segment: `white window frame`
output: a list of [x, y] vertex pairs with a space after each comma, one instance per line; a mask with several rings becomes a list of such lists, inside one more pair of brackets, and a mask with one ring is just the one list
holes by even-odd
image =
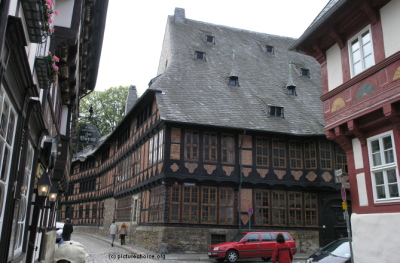
[[[398, 202], [400, 201], [400, 197], [394, 197], [378, 198], [377, 187], [375, 173], [383, 172], [383, 176], [384, 182], [383, 186], [385, 190], [385, 195], [389, 194], [389, 183], [387, 180], [387, 176], [386, 172], [393, 169], [396, 173], [397, 187], [398, 192], [400, 189], [400, 178], [399, 178], [397, 161], [395, 144], [393, 135], [393, 131], [387, 131], [389, 132], [382, 133], [367, 139], [369, 160], [370, 166], [370, 170], [372, 186], [374, 201], [374, 203], [379, 203]], [[392, 145], [391, 153], [393, 156], [393, 162], [385, 163], [385, 150], [383, 147], [383, 138], [385, 138], [390, 136]], [[380, 165], [374, 165], [373, 158], [372, 146], [372, 142], [379, 140], [380, 151], [375, 153], [380, 157], [381, 163]], [[391, 183], [392, 185], [395, 183]]]
[[[10, 172], [10, 164], [12, 163], [12, 159], [15, 140], [16, 129], [16, 125], [18, 121], [18, 116], [10, 100], [2, 86], [0, 88], [0, 124], [2, 121], [3, 107], [5, 101], [7, 102], [9, 109], [8, 114], [6, 117], [7, 122], [5, 127], [3, 123], [3, 127], [5, 128], [5, 137], [0, 136], [0, 170], [4, 168], [4, 180], [0, 179], [0, 186], [2, 192], [2, 196], [0, 196], [0, 206], [2, 207], [0, 210], [0, 226], [4, 225], [3, 224], [5, 209], [5, 205], [7, 201], [7, 197], [8, 193], [7, 191], [9, 182]], [[11, 136], [11, 142], [7, 142], [8, 133], [9, 129], [8, 130], [9, 119], [11, 114], [15, 115], [14, 116], [14, 121], [12, 130], [13, 134]], [[3, 155], [6, 148], [8, 149], [8, 159], [4, 159]], [[0, 235], [1, 237], [3, 227], [0, 227]], [[8, 163], [2, 163], [6, 161]]]
[[[371, 28], [369, 25], [363, 29], [358, 33], [351, 38], [348, 42], [349, 62], [350, 66], [351, 76], [353, 77], [359, 74], [369, 68], [375, 65], [374, 52], [374, 47]], [[362, 43], [362, 35], [368, 31], [370, 35], [371, 48], [371, 52], [370, 56], [372, 57], [372, 65], [368, 67], [365, 66], [365, 56], [361, 47], [360, 50], [360, 59], [361, 65], [362, 67], [360, 72], [356, 73], [354, 69], [354, 65], [352, 47], [352, 41], [353, 43], [356, 39], [360, 43]]]

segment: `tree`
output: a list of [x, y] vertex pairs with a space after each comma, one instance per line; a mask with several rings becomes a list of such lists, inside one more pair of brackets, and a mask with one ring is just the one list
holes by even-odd
[[[78, 128], [78, 132], [80, 126], [84, 123], [90, 122], [96, 125], [99, 129], [101, 136], [105, 135], [113, 131], [125, 115], [125, 105], [129, 87], [118, 86], [120, 87], [112, 87], [103, 91], [94, 91], [87, 96], [81, 99], [79, 111], [80, 111], [80, 118]], [[91, 114], [91, 107], [93, 111]]]

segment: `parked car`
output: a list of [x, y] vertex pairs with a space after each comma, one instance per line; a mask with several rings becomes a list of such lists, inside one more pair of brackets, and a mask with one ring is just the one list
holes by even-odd
[[56, 222], [56, 240], [57, 244], [62, 238], [62, 235], [64, 224], [63, 222]]
[[351, 263], [351, 254], [349, 242], [348, 238], [341, 238], [330, 243], [313, 254], [306, 260], [306, 263], [312, 263], [316, 262], [323, 263]]
[[225, 259], [231, 263], [235, 262], [239, 259], [248, 258], [261, 258], [265, 261], [269, 261], [271, 259], [274, 247], [276, 243], [276, 237], [278, 233], [282, 233], [285, 239], [289, 244], [294, 255], [297, 251], [296, 245], [295, 241], [289, 233], [285, 232], [246, 232], [241, 234], [234, 238], [231, 242], [227, 242], [213, 245], [209, 246], [208, 251], [208, 255], [209, 259], [215, 259], [219, 262], [223, 262]]

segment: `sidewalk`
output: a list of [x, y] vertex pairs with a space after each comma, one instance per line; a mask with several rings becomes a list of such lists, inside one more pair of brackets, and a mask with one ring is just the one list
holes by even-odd
[[[204, 253], [198, 254], [185, 254], [171, 253], [165, 255], [165, 260], [169, 260], [190, 261], [210, 261], [214, 262], [215, 260], [208, 258], [206, 250]], [[149, 257], [154, 256], [156, 260], [159, 255], [161, 254], [146, 249], [132, 244], [127, 243], [126, 245], [121, 246], [118, 241], [114, 243], [114, 246], [123, 248], [129, 251], [133, 254], [142, 255]], [[90, 234], [81, 232], [78, 233], [81, 235], [86, 235], [91, 236], [97, 239], [110, 243], [110, 239], [106, 237], [99, 235]], [[294, 256], [294, 260], [306, 260], [308, 257], [308, 255], [299, 253]]]

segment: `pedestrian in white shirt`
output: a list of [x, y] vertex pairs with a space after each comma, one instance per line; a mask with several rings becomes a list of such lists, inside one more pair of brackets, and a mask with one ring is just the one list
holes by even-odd
[[113, 220], [112, 223], [109, 228], [109, 231], [111, 239], [111, 244], [112, 248], [115, 240], [115, 237], [117, 233], [118, 229], [117, 225], [115, 224], [115, 220]]

